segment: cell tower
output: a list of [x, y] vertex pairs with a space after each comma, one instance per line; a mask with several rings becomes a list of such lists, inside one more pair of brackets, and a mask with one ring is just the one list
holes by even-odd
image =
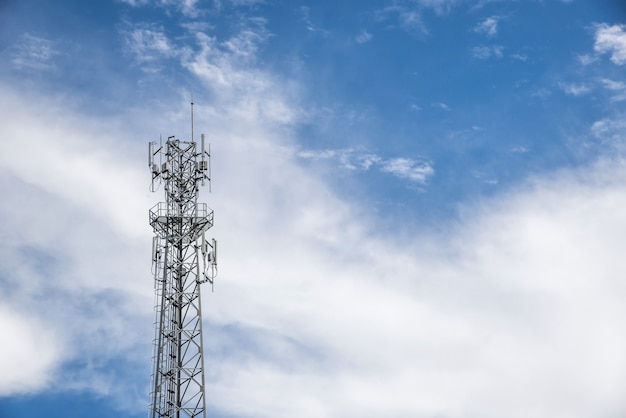
[[149, 222], [154, 231], [152, 258], [155, 283], [155, 308], [156, 312], [150, 410], [150, 417], [206, 417], [205, 385], [200, 285], [207, 282], [212, 285], [217, 273], [217, 243], [214, 238], [209, 242], [205, 236], [206, 231], [213, 226], [213, 211], [204, 203], [198, 203], [198, 194], [200, 186], [210, 182], [210, 150], [205, 149], [205, 136], [201, 135], [200, 150], [193, 138], [193, 106], [192, 102], [192, 141], [182, 141], [172, 136], [164, 143], [149, 142], [149, 164], [152, 174], [151, 191], [156, 191], [163, 183], [166, 201], [158, 203], [149, 211]]

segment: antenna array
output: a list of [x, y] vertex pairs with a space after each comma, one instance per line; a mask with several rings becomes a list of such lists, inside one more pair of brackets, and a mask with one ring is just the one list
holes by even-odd
[[200, 149], [195, 141], [184, 142], [172, 136], [164, 143], [149, 142], [149, 164], [152, 175], [151, 191], [156, 190], [163, 183], [166, 201], [158, 203], [149, 212], [149, 222], [155, 233], [153, 240], [152, 259], [155, 284], [155, 308], [156, 312], [150, 417], [206, 417], [205, 386], [200, 289], [201, 283], [210, 282], [212, 287], [217, 273], [217, 243], [215, 239], [207, 240], [205, 236], [206, 231], [213, 226], [213, 211], [204, 203], [198, 203], [199, 187], [210, 181], [210, 150], [205, 150], [205, 139], [202, 133]]

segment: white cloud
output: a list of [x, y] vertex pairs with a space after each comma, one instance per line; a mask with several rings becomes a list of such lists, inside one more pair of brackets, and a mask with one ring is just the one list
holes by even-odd
[[[0, 381], [0, 393], [21, 393], [45, 389], [50, 385], [94, 391], [99, 394], [116, 394], [123, 398], [137, 398], [136, 381], [124, 389], [106, 384], [102, 376], [113, 378], [119, 371], [108, 367], [111, 358], [122, 353], [132, 364], [149, 346], [150, 330], [141, 331], [151, 323], [149, 267], [144, 269], [140, 260], [144, 243], [150, 239], [145, 223], [147, 208], [153, 203], [146, 198], [148, 182], [139, 173], [144, 165], [132, 167], [127, 163], [145, 152], [135, 152], [124, 131], [134, 124], [129, 119], [122, 130], [117, 120], [98, 120], [69, 116], [77, 111], [62, 100], [36, 97], [1, 84], [0, 109], [9, 122], [0, 125], [0, 134], [13, 139], [0, 143], [0, 189], [3, 195], [0, 205], [0, 217], [12, 220], [0, 226], [0, 235], [6, 238], [0, 244], [0, 288], [15, 308], [8, 313], [5, 304], [0, 309], [0, 323], [10, 327], [19, 326], [19, 332], [12, 332], [15, 342], [1, 344], [5, 350], [19, 350], [23, 356], [33, 356], [25, 366], [22, 357], [15, 357], [18, 362], [5, 368]], [[64, 366], [67, 362], [90, 366], [67, 371]], [[23, 370], [18, 374], [13, 372], [18, 365]], [[126, 352], [132, 346], [136, 354]]]
[[510, 151], [510, 152], [522, 154], [526, 153], [530, 151], [526, 146], [514, 146]]
[[397, 158], [386, 161], [381, 167], [381, 171], [393, 174], [401, 178], [405, 178], [418, 183], [424, 184], [434, 174], [434, 170], [431, 164], [423, 161], [418, 161], [406, 158]]
[[[530, 415], [559, 417], [618, 416], [626, 409], [621, 397], [626, 383], [624, 352], [626, 339], [621, 332], [626, 312], [622, 302], [626, 292], [621, 277], [626, 264], [621, 257], [626, 220], [620, 208], [626, 203], [626, 186], [619, 161], [588, 168], [584, 173], [562, 173], [551, 180], [539, 181], [529, 189], [488, 202], [463, 220], [462, 226], [441, 236], [423, 235], [410, 240], [382, 236], [370, 237], [367, 224], [373, 220], [353, 215], [344, 205], [326, 204], [313, 198], [298, 203], [303, 216], [293, 225], [284, 213], [274, 215], [290, 226], [297, 225], [294, 234], [321, 229], [320, 240], [307, 244], [282, 235], [267, 241], [268, 251], [239, 263], [236, 289], [225, 289], [227, 294], [217, 299], [208, 316], [225, 323], [241, 323], [241, 318], [251, 318], [249, 332], [255, 331], [254, 347], [240, 347], [236, 357], [219, 357], [217, 376], [208, 387], [219, 407], [242, 416], [418, 416], [423, 415], [500, 417], [504, 409], [516, 418]], [[272, 270], [272, 280], [259, 283], [253, 272]], [[232, 303], [234, 297], [246, 308], [244, 312]], [[272, 400], [276, 393], [283, 394], [280, 405]], [[242, 258], [230, 254], [233, 263]], [[265, 258], [277, 251], [281, 256]]]
[[578, 59], [580, 63], [584, 66], [590, 65], [591, 64], [596, 61], [597, 61], [597, 58], [588, 54], [581, 54], [583, 55], [578, 55]]
[[137, 7], [145, 5], [149, 3], [150, 3], [151, 0], [117, 0], [117, 1], [128, 4], [129, 5], [133, 7]]
[[560, 82], [558, 85], [566, 94], [574, 96], [580, 96], [588, 93], [591, 91], [591, 87], [587, 84], [567, 83]]
[[54, 68], [54, 58], [60, 53], [56, 44], [54, 41], [27, 33], [20, 35], [16, 43], [12, 48], [11, 59], [11, 65], [18, 70], [48, 70]]
[[532, 93], [531, 96], [532, 97], [536, 97], [541, 99], [545, 99], [551, 96], [552, 95], [552, 91], [545, 88], [539, 88], [539, 89]]
[[[574, 172], [554, 173], [551, 178], [464, 210], [465, 215], [441, 234], [410, 228], [402, 220], [381, 230], [369, 206], [360, 207], [337, 196], [315, 171], [302, 168], [280, 121], [198, 105], [198, 118], [212, 127], [214, 191], [209, 201], [217, 213], [213, 234], [220, 240], [220, 274], [215, 293], [203, 295], [207, 368], [207, 393], [213, 406], [228, 415], [264, 417], [464, 416], [501, 417], [504, 410], [514, 418], [536, 415], [563, 418], [624, 415], [626, 379], [623, 281], [626, 222], [626, 169], [620, 161], [608, 161]], [[0, 100], [8, 121], [0, 127], [2, 136], [32, 140], [28, 151], [3, 141], [0, 169], [13, 174], [3, 180], [0, 207], [12, 222], [2, 224], [2, 266], [25, 244], [35, 244], [58, 258], [62, 270], [47, 269], [49, 277], [28, 276], [63, 293], [48, 293], [43, 305], [32, 291], [18, 286], [15, 295], [30, 311], [29, 316], [7, 317], [6, 323], [20, 322], [20, 329], [37, 329], [35, 321], [43, 321], [48, 329], [59, 330], [72, 359], [129, 358], [145, 366], [151, 354], [139, 342], [150, 339], [152, 290], [149, 274], [149, 235], [145, 212], [160, 196], [147, 194], [140, 167], [146, 167], [144, 145], [132, 142], [138, 131], [100, 133], [111, 122], [69, 118], [67, 105], [26, 98], [5, 88]], [[378, 160], [370, 155], [362, 161], [418, 181], [429, 173], [426, 164], [404, 158]], [[116, 387], [123, 393], [132, 383], [116, 378], [111, 385], [104, 370], [96, 368], [72, 383], [78, 388], [83, 379], [104, 393]], [[140, 125], [154, 127], [166, 112], [153, 109], [157, 113]], [[40, 375], [22, 375], [23, 386], [35, 381]], [[125, 119], [119, 125], [138, 126]], [[29, 283], [14, 277], [9, 283]]]
[[610, 142], [617, 146], [622, 147], [626, 142], [626, 121], [620, 118], [616, 119], [604, 118], [593, 123], [591, 130], [594, 136], [601, 141]]
[[249, 58], [254, 60], [256, 58], [259, 46], [265, 42], [270, 36], [269, 32], [265, 28], [266, 23], [265, 19], [259, 18], [254, 19], [249, 19], [249, 23], [254, 24], [244, 28], [235, 35], [222, 43], [225, 49], [237, 57]]
[[132, 7], [140, 7], [152, 4], [160, 7], [177, 11], [188, 17], [196, 17], [199, 13], [197, 6], [199, 0], [117, 0], [117, 1], [128, 4]]
[[603, 86], [607, 89], [614, 91], [621, 91], [625, 89], [626, 89], [626, 85], [624, 82], [611, 80], [609, 79], [601, 79], [600, 81]]
[[266, 3], [266, 0], [229, 0], [230, 2], [231, 3], [237, 6], [252, 6]]
[[0, 304], [0, 332], [4, 337], [0, 349], [0, 367], [3, 371], [0, 380], [0, 396], [34, 392], [46, 387], [53, 379], [53, 373], [55, 368], [62, 356], [63, 347], [52, 332], [44, 326], [38, 318], [32, 318], [18, 307]]
[[474, 31], [480, 33], [484, 34], [490, 37], [497, 35], [499, 18], [495, 16], [491, 16], [479, 23], [474, 27]]
[[164, 32], [162, 28], [150, 26], [140, 25], [124, 32], [126, 50], [132, 55], [136, 63], [142, 67], [146, 72], [156, 72], [161, 66], [163, 60], [171, 58], [179, 54], [179, 52]]
[[351, 170], [366, 170], [370, 169], [373, 165], [378, 163], [382, 160], [378, 155], [370, 153], [358, 153], [351, 150], [342, 150], [337, 154], [339, 161], [341, 167]]
[[397, 21], [397, 26], [402, 29], [410, 33], [422, 35], [428, 35], [428, 30], [423, 21], [420, 10], [411, 4], [408, 5], [397, 2], [387, 6], [377, 14], [380, 20], [386, 20], [392, 18]]
[[215, 94], [224, 111], [237, 113], [251, 121], [260, 118], [282, 123], [291, 123], [300, 116], [300, 110], [295, 106], [287, 105], [282, 97], [291, 95], [291, 89], [297, 90], [297, 86], [289, 83], [280, 83], [269, 74], [253, 67], [259, 47], [270, 35], [264, 27], [265, 20], [253, 20], [249, 26], [244, 27], [230, 38], [222, 42], [201, 32], [195, 33], [199, 51], [188, 51], [187, 55], [181, 58], [183, 67], [187, 69]]
[[476, 46], [471, 49], [471, 53], [474, 58], [483, 60], [491, 58], [501, 58], [503, 55], [503, 47], [499, 45], [492, 45], [490, 46]]
[[459, 4], [461, 0], [423, 0], [407, 1], [400, 0], [393, 1], [383, 9], [377, 13], [378, 18], [382, 20], [386, 20], [392, 17], [397, 20], [397, 25], [402, 29], [410, 33], [421, 35], [428, 35], [429, 32], [423, 20], [422, 14], [425, 9], [430, 9], [439, 15], [443, 15], [449, 13], [455, 5]]
[[179, 3], [183, 14], [184, 14], [191, 17], [196, 17], [198, 14], [197, 5], [199, 1], [200, 0], [183, 0]]
[[611, 56], [611, 61], [618, 65], [622, 65], [626, 64], [626, 32], [624, 31], [625, 25], [614, 25], [600, 24], [596, 26], [594, 50], [600, 53], [609, 53]]
[[424, 34], [428, 34], [428, 30], [424, 24], [420, 13], [414, 10], [401, 10], [398, 14], [399, 21], [400, 27], [410, 32], [416, 31]]
[[444, 14], [450, 11], [455, 5], [459, 3], [459, 0], [417, 0], [417, 3], [421, 6], [425, 8], [429, 8], [433, 10], [438, 14]]
[[406, 179], [419, 184], [426, 184], [429, 178], [434, 175], [434, 170], [431, 163], [422, 160], [418, 160], [407, 158], [393, 158], [385, 159], [373, 153], [352, 149], [345, 149], [341, 150], [328, 150], [318, 151], [306, 150], [297, 152], [297, 156], [301, 158], [317, 160], [334, 160], [343, 168], [351, 170], [361, 170], [366, 171], [372, 168], [377, 168], [382, 172], [391, 174], [402, 179]]
[[449, 106], [446, 104], [442, 102], [436, 102], [431, 104], [431, 106], [434, 108], [440, 109], [445, 111], [449, 111], [451, 110]]
[[614, 102], [620, 102], [626, 100], [626, 83], [620, 81], [616, 81], [609, 79], [600, 79], [600, 83], [605, 89], [610, 91], [614, 93], [610, 100]]
[[370, 33], [365, 30], [364, 30], [360, 32], [355, 39], [357, 43], [361, 44], [366, 43], [372, 40], [374, 38], [373, 37]]
[[310, 150], [305, 150], [297, 152], [297, 156], [301, 158], [312, 159], [316, 160], [333, 158], [337, 156], [339, 152], [335, 150], [324, 150], [320, 151]]
[[311, 11], [310, 7], [306, 6], [301, 6], [299, 9], [302, 15], [302, 20], [305, 24], [306, 28], [308, 31], [322, 34], [324, 36], [328, 35], [328, 31], [322, 27], [318, 25], [313, 22], [310, 15]]

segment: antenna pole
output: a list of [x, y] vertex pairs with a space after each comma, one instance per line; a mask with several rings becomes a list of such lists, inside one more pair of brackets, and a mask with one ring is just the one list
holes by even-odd
[[194, 123], [193, 116], [194, 118], [193, 109], [194, 105], [193, 98], [193, 94], [191, 97], [191, 140], [193, 143], [194, 139]]

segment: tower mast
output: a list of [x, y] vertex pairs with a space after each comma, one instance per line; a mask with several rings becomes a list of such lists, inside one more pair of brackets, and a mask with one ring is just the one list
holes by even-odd
[[150, 418], [181, 418], [206, 417], [205, 385], [200, 285], [208, 281], [212, 285], [217, 272], [216, 256], [218, 243], [213, 239], [209, 242], [205, 237], [205, 232], [213, 226], [213, 212], [205, 203], [198, 203], [199, 187], [210, 181], [210, 151], [205, 149], [204, 133], [202, 134], [200, 148], [195, 141], [183, 141], [173, 136], [169, 137], [165, 144], [149, 143], [149, 164], [152, 174], [152, 192], [159, 188], [160, 183], [164, 185], [165, 201], [157, 204], [149, 212], [149, 222], [154, 231], [152, 258], [155, 284], [155, 308], [156, 312], [150, 410]]

